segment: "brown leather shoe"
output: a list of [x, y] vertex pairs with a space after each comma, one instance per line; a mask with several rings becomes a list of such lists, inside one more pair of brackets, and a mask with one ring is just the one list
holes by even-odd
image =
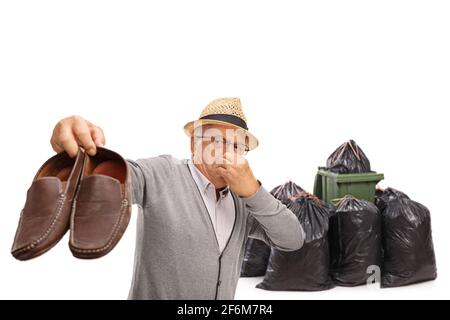
[[128, 225], [131, 214], [131, 195], [128, 181], [129, 177], [127, 163], [119, 154], [104, 148], [98, 147], [96, 155], [92, 157], [86, 156], [77, 197], [74, 203], [70, 226], [71, 231], [69, 246], [74, 256], [83, 259], [92, 259], [102, 257], [111, 251], [120, 240]]
[[55, 246], [64, 235], [69, 228], [72, 203], [76, 191], [85, 157], [85, 153], [80, 149], [75, 159], [70, 158], [65, 152], [56, 155], [46, 161], [38, 171], [28, 191], [25, 205], [22, 211], [11, 252], [14, 257], [19, 260], [27, 260], [40, 256]]

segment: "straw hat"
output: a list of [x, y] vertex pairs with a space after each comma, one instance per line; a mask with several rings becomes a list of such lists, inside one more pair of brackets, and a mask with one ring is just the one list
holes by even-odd
[[207, 105], [202, 112], [198, 120], [188, 122], [184, 127], [184, 131], [188, 136], [192, 136], [195, 129], [203, 125], [210, 124], [221, 124], [233, 127], [241, 131], [245, 134], [249, 150], [255, 149], [259, 143], [256, 137], [248, 131], [247, 121], [242, 109], [240, 98], [220, 98], [215, 100], [214, 100]]

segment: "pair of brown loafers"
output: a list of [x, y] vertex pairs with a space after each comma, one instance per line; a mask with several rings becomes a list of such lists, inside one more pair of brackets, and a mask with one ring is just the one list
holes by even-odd
[[119, 154], [98, 146], [96, 156], [89, 156], [80, 148], [76, 158], [70, 158], [65, 152], [57, 154], [44, 163], [37, 173], [27, 193], [26, 202], [21, 214], [12, 249], [12, 255], [19, 260], [27, 260], [40, 256], [56, 245], [70, 228], [69, 248], [75, 257], [85, 259], [92, 259], [102, 257], [111, 251], [120, 240], [128, 225], [131, 214], [131, 194], [129, 188], [129, 177], [127, 163]]

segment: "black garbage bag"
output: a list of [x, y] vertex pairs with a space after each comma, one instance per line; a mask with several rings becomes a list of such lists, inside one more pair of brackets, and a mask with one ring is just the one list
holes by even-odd
[[327, 169], [333, 172], [342, 174], [357, 173], [364, 173], [371, 172], [370, 162], [360, 147], [356, 143], [353, 139], [343, 144], [331, 154], [327, 160]]
[[381, 212], [383, 212], [389, 202], [389, 201], [400, 198], [410, 199], [406, 194], [400, 191], [393, 188], [388, 188], [384, 190], [378, 189], [376, 191], [375, 203]]
[[303, 247], [299, 250], [288, 252], [272, 248], [268, 266], [263, 282], [257, 285], [257, 288], [268, 290], [297, 291], [314, 291], [330, 289], [334, 286], [330, 276], [330, 262], [328, 237], [329, 219], [332, 212], [328, 205], [313, 196], [309, 194], [303, 193], [295, 201], [288, 203], [288, 207], [299, 219], [305, 232], [305, 241]]
[[264, 242], [258, 239], [248, 238], [246, 244], [243, 263], [242, 264], [240, 277], [256, 277], [265, 275], [270, 254], [270, 246]]
[[331, 275], [336, 284], [343, 286], [354, 286], [366, 284], [370, 274], [367, 273], [367, 268], [373, 265], [381, 268], [382, 255], [381, 250], [382, 245], [381, 241], [381, 215], [378, 209], [373, 203], [363, 200], [359, 200], [351, 196], [346, 196], [337, 203], [336, 214], [330, 220], [331, 265]]
[[284, 184], [277, 187], [272, 190], [271, 193], [272, 195], [283, 203], [286, 204], [292, 201], [292, 197], [294, 197], [304, 191], [300, 186], [291, 181], [289, 181]]
[[382, 266], [382, 270], [381, 287], [396, 287], [430, 280], [434, 280], [437, 276], [437, 271], [432, 236], [430, 212], [425, 206], [408, 198], [404, 193], [399, 192], [395, 189], [389, 188], [379, 195], [377, 199], [377, 204], [385, 206], [382, 212], [383, 222], [382, 226], [383, 236], [383, 246], [384, 262]]
[[[261, 240], [248, 238], [246, 243], [243, 263], [241, 269], [240, 277], [256, 277], [265, 275], [270, 253], [270, 246]], [[290, 198], [304, 190], [293, 182], [290, 181], [282, 185], [278, 186], [271, 191], [271, 194], [276, 198], [285, 204], [291, 201]]]

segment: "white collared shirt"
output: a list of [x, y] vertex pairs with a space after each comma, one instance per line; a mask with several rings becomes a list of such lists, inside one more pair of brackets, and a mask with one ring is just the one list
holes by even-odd
[[217, 199], [215, 187], [199, 170], [190, 160], [188, 165], [192, 175], [199, 189], [208, 212], [210, 216], [219, 246], [220, 252], [224, 250], [233, 229], [235, 217], [235, 206], [233, 197], [228, 187], [225, 189], [220, 191], [219, 199]]

